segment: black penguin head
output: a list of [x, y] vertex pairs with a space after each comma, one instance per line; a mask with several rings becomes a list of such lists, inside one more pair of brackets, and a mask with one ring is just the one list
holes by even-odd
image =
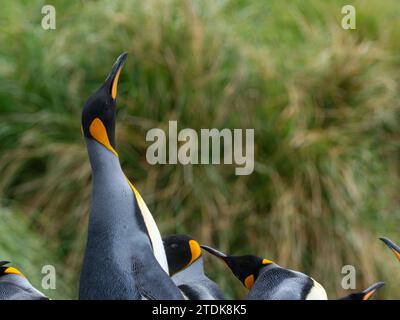
[[381, 240], [392, 250], [394, 254], [400, 262], [400, 246], [396, 244], [392, 241], [389, 239], [385, 237], [381, 237], [380, 240]]
[[255, 282], [258, 276], [260, 270], [264, 267], [269, 264], [273, 264], [271, 260], [264, 259], [254, 255], [249, 255], [235, 256], [227, 255], [213, 248], [203, 245], [200, 247], [217, 257], [224, 261], [231, 270], [234, 275], [241, 281], [246, 288], [251, 289]]
[[7, 266], [9, 263], [8, 261], [0, 261], [0, 277], [11, 274], [14, 274], [22, 277], [25, 278], [25, 276], [17, 269], [16, 268]]
[[110, 73], [104, 83], [96, 92], [91, 95], [85, 104], [82, 113], [82, 130], [85, 137], [95, 140], [101, 144], [116, 155], [115, 146], [115, 129], [116, 107], [117, 86], [119, 77], [123, 64], [127, 57], [127, 53], [123, 53], [117, 59]]
[[164, 246], [167, 258], [170, 275], [173, 275], [181, 271], [190, 266], [190, 265], [201, 257], [201, 249], [199, 243], [191, 237], [187, 235], [172, 235], [163, 239]]
[[338, 299], [341, 300], [369, 300], [375, 293], [378, 289], [385, 285], [385, 283], [383, 282], [377, 282], [361, 292], [353, 293], [345, 297]]

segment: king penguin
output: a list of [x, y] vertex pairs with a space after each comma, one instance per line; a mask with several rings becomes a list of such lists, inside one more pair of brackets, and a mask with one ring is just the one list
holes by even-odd
[[360, 292], [353, 293], [349, 295], [338, 299], [339, 300], [368, 300], [374, 295], [377, 290], [385, 285], [385, 283], [383, 282], [377, 282], [366, 289]]
[[167, 260], [161, 236], [156, 224], [142, 197], [122, 171], [115, 147], [116, 100], [118, 79], [127, 54], [123, 53], [117, 59], [110, 73], [101, 87], [89, 97], [82, 111], [82, 131], [85, 139], [92, 172], [92, 192], [87, 240], [80, 280], [79, 298], [84, 299], [183, 299], [179, 290], [170, 279]]
[[392, 251], [398, 260], [400, 261], [400, 246], [396, 244], [391, 240], [385, 237], [381, 237], [380, 240], [382, 240]]
[[48, 298], [42, 293], [33, 287], [26, 277], [17, 269], [6, 265], [10, 263], [7, 261], [0, 261], [0, 300], [48, 300]]
[[192, 300], [221, 300], [225, 299], [222, 292], [216, 283], [207, 277], [204, 271], [204, 264], [201, 247], [197, 241], [188, 235], [172, 235], [164, 238], [164, 245], [167, 257], [170, 272], [172, 279], [187, 299]]
[[235, 275], [249, 291], [245, 299], [252, 300], [327, 300], [327, 295], [325, 290], [320, 284], [310, 277], [302, 273], [295, 271], [283, 268], [271, 261], [254, 255], [233, 256], [225, 254], [217, 250], [207, 246], [201, 246], [201, 247], [218, 258], [222, 259]]

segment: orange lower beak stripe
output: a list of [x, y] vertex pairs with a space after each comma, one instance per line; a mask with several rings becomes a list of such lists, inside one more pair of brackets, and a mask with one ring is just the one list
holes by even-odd
[[392, 249], [392, 250], [399, 261], [400, 261], [400, 252], [399, 252], [394, 249]]
[[363, 300], [369, 300], [373, 294], [374, 294], [376, 290], [372, 290], [372, 291], [366, 294], [363, 298]]
[[115, 99], [117, 94], [117, 90], [118, 82], [121, 70], [121, 68], [118, 69], [120, 70], [118, 70], [116, 75], [113, 81], [111, 93], [112, 98]]

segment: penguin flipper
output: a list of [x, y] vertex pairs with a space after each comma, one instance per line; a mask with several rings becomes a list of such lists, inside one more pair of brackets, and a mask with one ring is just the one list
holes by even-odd
[[139, 263], [135, 263], [133, 267], [135, 275], [138, 280], [138, 290], [143, 297], [149, 300], [182, 300], [184, 299], [180, 291], [171, 279], [161, 267], [155, 258], [152, 252], [146, 250], [145, 256], [142, 261], [146, 261], [146, 265]]
[[189, 285], [184, 284], [179, 286], [178, 287], [184, 295], [189, 300], [201, 300], [201, 296], [199, 295], [197, 291], [193, 290]]

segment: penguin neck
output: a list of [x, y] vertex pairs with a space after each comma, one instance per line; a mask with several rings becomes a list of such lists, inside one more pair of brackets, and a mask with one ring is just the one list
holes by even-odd
[[93, 176], [96, 177], [96, 174], [102, 172], [112, 172], [113, 174], [124, 175], [122, 171], [118, 157], [113, 153], [97, 141], [85, 137], [87, 148]]
[[[90, 163], [92, 170], [92, 194], [89, 227], [92, 222], [96, 222], [97, 226], [102, 226], [102, 233], [111, 231], [120, 228], [129, 221], [131, 227], [138, 226], [138, 220], [129, 218], [135, 211], [130, 199], [123, 200], [117, 195], [124, 193], [129, 192], [130, 188], [120, 165], [119, 160], [115, 155], [101, 144], [94, 140], [86, 139], [87, 146]], [[119, 219], [115, 219], [116, 214], [118, 214]]]
[[178, 286], [200, 278], [204, 277], [204, 266], [203, 257], [201, 256], [189, 266], [181, 271], [175, 274], [171, 277], [174, 282]]
[[[112, 186], [114, 183], [120, 186], [124, 183], [124, 188], [129, 188], [129, 192], [133, 192], [139, 208], [138, 216], [141, 215], [145, 225], [145, 231], [151, 239], [154, 254], [157, 260], [165, 272], [168, 274], [168, 264], [161, 236], [155, 221], [141, 196], [129, 181], [124, 174], [120, 164], [119, 159], [115, 154], [98, 142], [89, 138], [85, 138], [91, 166], [93, 179], [93, 194], [100, 192], [116, 192]], [[123, 223], [121, 219], [124, 214], [127, 221], [131, 221], [130, 217], [133, 211], [128, 212], [122, 210], [118, 212], [120, 218], [117, 223], [119, 226]], [[111, 188], [112, 190], [105, 191], [105, 188]], [[106, 212], [108, 213], [112, 213], [112, 209]]]
[[280, 268], [280, 266], [274, 263], [271, 263], [267, 264], [261, 268], [258, 274], [260, 275], [266, 272], [267, 272], [272, 269], [279, 268]]

